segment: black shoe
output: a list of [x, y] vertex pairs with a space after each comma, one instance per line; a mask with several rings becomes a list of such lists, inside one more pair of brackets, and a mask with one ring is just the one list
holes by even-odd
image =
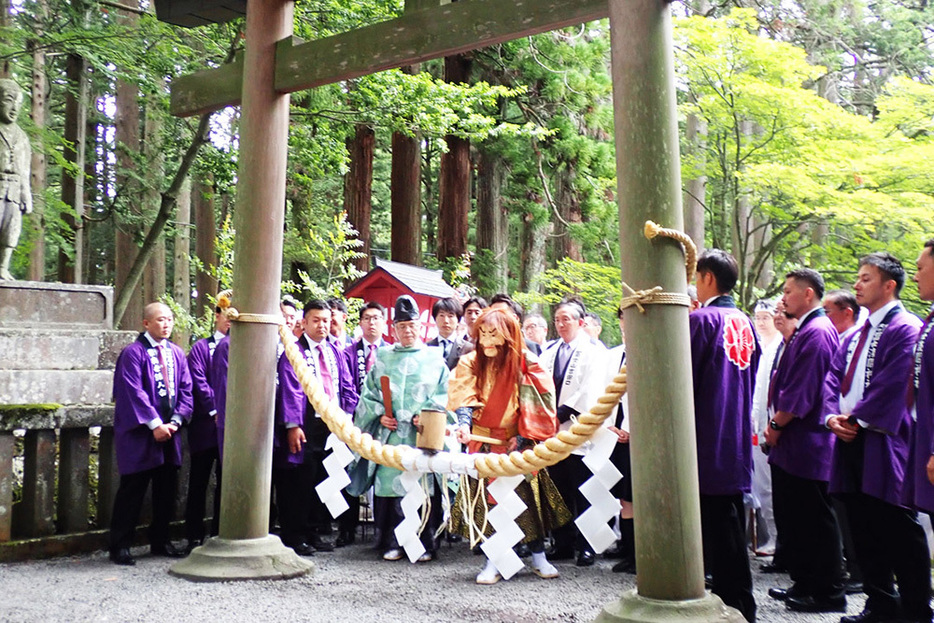
[[342, 547], [356, 543], [355, 542], [355, 533], [342, 531], [339, 535], [337, 539], [334, 544], [336, 548]]
[[772, 587], [768, 589], [768, 596], [774, 599], [781, 601], [785, 601], [789, 597], [799, 596], [793, 587], [785, 589], [786, 588]]
[[547, 557], [550, 561], [559, 560], [569, 560], [574, 558], [574, 552], [573, 548], [560, 548], [554, 547], [547, 552]]
[[521, 558], [525, 558], [530, 557], [532, 553], [527, 543], [520, 543], [513, 548], [517, 556]]
[[616, 544], [613, 548], [607, 550], [603, 553], [604, 557], [610, 559], [615, 559], [619, 560], [627, 557], [627, 554], [621, 546], [620, 540]]
[[449, 532], [446, 532], [445, 536], [445, 540], [449, 543], [458, 543], [462, 541], [461, 535]]
[[595, 556], [593, 552], [586, 550], [581, 551], [577, 558], [576, 562], [576, 566], [581, 567], [586, 567], [593, 566], [595, 562]]
[[846, 600], [845, 596], [837, 597], [817, 597], [809, 595], [803, 595], [801, 596], [790, 596], [785, 599], [786, 606], [791, 610], [799, 612], [824, 613], [827, 612], [846, 612]]
[[201, 539], [188, 539], [187, 543], [184, 551], [186, 555], [190, 554], [194, 548], [201, 546], [203, 543]]
[[151, 545], [150, 550], [150, 555], [158, 557], [182, 558], [187, 555], [185, 551], [177, 548], [170, 542], [159, 545]]
[[612, 571], [619, 573], [636, 574], [636, 564], [634, 559], [630, 558], [623, 558], [612, 567]]
[[287, 545], [293, 549], [297, 555], [302, 556], [312, 556], [315, 552], [315, 548], [311, 545], [305, 542], [301, 542], [297, 544]]
[[840, 623], [891, 623], [897, 621], [901, 621], [893, 614], [883, 614], [873, 610], [865, 609], [857, 615], [844, 616], [840, 618]]
[[118, 565], [127, 566], [134, 566], [136, 563], [128, 548], [120, 548], [110, 551], [109, 557], [110, 561]]
[[310, 544], [316, 551], [325, 552], [331, 552], [335, 549], [335, 545], [331, 542], [320, 537], [316, 535], [311, 539]]
[[777, 565], [774, 561], [763, 565], [759, 566], [759, 571], [762, 573], [768, 574], [787, 573], [787, 569], [780, 565]]

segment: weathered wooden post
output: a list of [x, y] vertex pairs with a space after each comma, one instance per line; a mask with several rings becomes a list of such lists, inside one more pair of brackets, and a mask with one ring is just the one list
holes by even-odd
[[[618, 602], [605, 606], [597, 621], [743, 621], [738, 612], [724, 606], [720, 599], [705, 592], [702, 553], [689, 331], [686, 306], [649, 305], [643, 315], [634, 306], [625, 311], [632, 445], [634, 510], [636, 518], [637, 590], [625, 593]], [[621, 256], [624, 282], [639, 290], [661, 285], [666, 292], [686, 292], [684, 257], [677, 243], [663, 241], [651, 242], [643, 236], [645, 220], [652, 220], [665, 227], [682, 229], [681, 188], [671, 20], [668, 3], [663, 0], [609, 0], [611, 35], [611, 70], [613, 78]]]
[[[284, 578], [305, 574], [314, 567], [268, 533], [271, 473], [277, 325], [267, 322], [238, 322], [232, 326], [219, 536], [208, 541], [170, 569], [173, 574], [197, 580]], [[237, 231], [233, 288], [236, 306], [241, 312], [275, 318], [279, 313], [289, 112], [289, 95], [276, 92], [274, 84], [277, 42], [292, 35], [293, 7], [292, 0], [264, 0], [247, 3], [245, 58], [243, 67], [238, 196], [234, 227]]]

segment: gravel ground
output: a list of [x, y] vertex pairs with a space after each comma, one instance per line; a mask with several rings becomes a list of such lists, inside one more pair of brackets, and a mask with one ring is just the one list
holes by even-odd
[[[146, 547], [133, 550], [138, 559], [136, 567], [119, 567], [109, 563], [104, 553], [33, 562], [0, 564], [0, 622], [151, 622], [170, 623], [218, 621], [225, 623], [278, 621], [349, 622], [564, 622], [593, 621], [603, 605], [617, 599], [622, 591], [634, 587], [635, 576], [611, 573], [613, 561], [600, 559], [594, 567], [579, 569], [570, 562], [558, 562], [561, 578], [545, 581], [527, 571], [494, 586], [478, 586], [473, 581], [483, 559], [470, 553], [463, 544], [443, 545], [440, 558], [432, 563], [413, 565], [405, 561], [383, 562], [367, 544], [312, 556], [317, 568], [311, 576], [285, 581], [222, 583], [192, 583], [167, 574], [172, 560], [148, 557]], [[765, 591], [772, 585], [789, 586], [788, 576], [754, 575], [759, 621], [838, 622], [840, 614], [804, 615], [787, 612], [782, 604], [768, 598]], [[849, 599], [848, 615], [861, 611], [863, 595]]]

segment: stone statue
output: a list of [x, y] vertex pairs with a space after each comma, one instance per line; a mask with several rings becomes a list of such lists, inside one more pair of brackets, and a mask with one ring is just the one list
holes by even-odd
[[23, 100], [23, 94], [17, 83], [8, 79], [0, 79], [0, 281], [13, 279], [9, 267], [13, 251], [18, 242], [22, 226], [22, 213], [32, 213], [32, 201], [30, 178], [31, 145], [25, 132], [15, 123]]

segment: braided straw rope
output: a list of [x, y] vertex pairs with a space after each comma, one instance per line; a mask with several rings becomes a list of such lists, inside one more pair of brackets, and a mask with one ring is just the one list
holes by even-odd
[[676, 230], [662, 227], [651, 221], [647, 221], [644, 227], [644, 234], [647, 239], [651, 240], [659, 236], [671, 238], [680, 242], [684, 247], [686, 272], [687, 272], [687, 283], [690, 284], [694, 279], [697, 261], [697, 249], [695, 244], [691, 238], [683, 232]]
[[[506, 454], [480, 453], [470, 455], [480, 477], [484, 478], [528, 474], [552, 465], [564, 459], [574, 450], [590, 439], [611, 413], [626, 390], [626, 374], [624, 366], [589, 413], [580, 414], [570, 430], [560, 432], [555, 436], [525, 451]], [[316, 377], [306, 364], [299, 348], [291, 339], [284, 326], [279, 326], [280, 338], [285, 346], [285, 353], [297, 375], [305, 393], [315, 410], [331, 431], [355, 452], [364, 458], [380, 464], [402, 470], [406, 469], [405, 464], [412, 465], [416, 457], [421, 456], [422, 451], [407, 445], [385, 445], [354, 425], [352, 416], [343, 411], [335, 400], [329, 399]]]

